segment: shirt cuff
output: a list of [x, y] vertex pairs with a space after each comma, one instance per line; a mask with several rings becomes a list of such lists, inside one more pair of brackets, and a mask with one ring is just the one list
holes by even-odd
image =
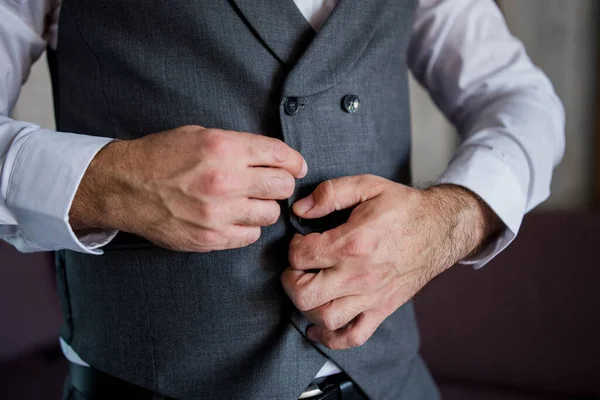
[[497, 238], [476, 254], [460, 262], [462, 264], [469, 264], [477, 268], [481, 268], [502, 251], [514, 240], [520, 227], [526, 208], [526, 197], [522, 190], [517, 178], [508, 165], [501, 160], [491, 149], [473, 146], [469, 146], [463, 149], [451, 162], [449, 166], [437, 182], [441, 183], [458, 185], [468, 189], [480, 197], [500, 219], [506, 227]]
[[5, 161], [5, 172], [9, 178], [6, 188], [6, 203], [18, 223], [18, 235], [10, 241], [22, 251], [47, 251], [67, 249], [90, 254], [103, 254], [98, 248], [110, 242], [116, 236], [117, 231], [105, 231], [91, 234], [78, 238], [73, 231], [69, 223], [69, 210], [81, 180], [89, 164], [99, 150], [114, 139], [43, 130], [38, 130], [17, 136], [10, 148]]

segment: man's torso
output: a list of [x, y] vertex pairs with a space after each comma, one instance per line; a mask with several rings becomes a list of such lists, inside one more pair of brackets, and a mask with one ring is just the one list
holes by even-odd
[[[303, 154], [311, 168], [290, 200], [282, 204], [282, 217], [275, 226], [264, 229], [260, 242], [246, 248], [205, 254], [169, 252], [124, 233], [99, 257], [67, 252], [59, 256], [59, 281], [66, 321], [62, 336], [84, 360], [99, 369], [136, 384], [178, 398], [212, 397], [217, 398], [296, 398], [323, 365], [328, 356], [340, 366], [373, 398], [422, 398], [435, 395], [428, 376], [417, 356], [418, 336], [411, 304], [403, 307], [384, 322], [367, 345], [349, 351], [335, 352], [316, 347], [303, 336], [308, 323], [293, 307], [280, 286], [279, 275], [287, 266], [287, 248], [291, 234], [325, 230], [344, 221], [343, 214], [309, 225], [292, 216], [287, 206], [327, 178], [368, 173], [407, 183], [409, 172], [410, 131], [405, 53], [415, 1], [381, 0], [367, 4], [342, 0], [318, 35], [291, 1], [148, 2], [116, 1], [63, 1], [57, 51], [50, 56], [54, 79], [57, 122], [60, 130], [129, 139], [187, 124], [257, 133], [280, 138]], [[360, 109], [351, 115], [342, 108], [341, 99], [349, 93], [361, 98]], [[296, 113], [289, 113], [288, 99], [296, 99], [301, 106]]]

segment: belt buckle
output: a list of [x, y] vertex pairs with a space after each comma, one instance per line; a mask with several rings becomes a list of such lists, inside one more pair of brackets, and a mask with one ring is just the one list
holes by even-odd
[[303, 399], [306, 399], [323, 394], [324, 393], [319, 387], [317, 384], [312, 384], [307, 387], [307, 389], [300, 395], [299, 400]]
[[336, 399], [353, 400], [363, 400], [368, 399], [358, 391], [356, 387], [346, 374], [341, 373], [323, 378], [315, 379], [304, 391], [297, 400], [332, 400]]

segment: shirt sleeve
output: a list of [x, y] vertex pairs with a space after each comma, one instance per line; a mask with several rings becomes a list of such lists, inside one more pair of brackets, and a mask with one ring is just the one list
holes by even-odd
[[12, 244], [23, 252], [69, 249], [92, 254], [100, 254], [99, 247], [109, 242], [117, 232], [102, 232], [78, 238], [69, 225], [68, 214], [74, 197], [84, 172], [95, 155], [110, 139], [45, 130], [34, 124], [14, 120], [8, 117], [19, 95], [21, 86], [28, 76], [32, 65], [41, 55], [49, 43], [53, 43], [55, 39], [59, 2], [50, 0], [0, 0], [0, 93], [0, 238]]
[[467, 187], [485, 201], [506, 226], [499, 238], [473, 257], [463, 262], [480, 268], [507, 246], [516, 237], [524, 214], [548, 198], [553, 170], [561, 160], [565, 144], [565, 115], [563, 106], [548, 78], [535, 66], [527, 55], [522, 43], [510, 34], [500, 10], [492, 0], [421, 0], [416, 15], [408, 55], [409, 66], [416, 78], [429, 92], [433, 100], [459, 132], [461, 143], [449, 165], [438, 181]]

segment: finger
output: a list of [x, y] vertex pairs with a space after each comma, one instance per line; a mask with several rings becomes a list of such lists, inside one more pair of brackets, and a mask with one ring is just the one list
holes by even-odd
[[320, 218], [334, 211], [345, 209], [366, 201], [378, 195], [381, 191], [381, 185], [383, 178], [371, 175], [359, 175], [332, 179], [321, 183], [312, 194], [307, 197], [300, 200], [293, 205], [293, 210], [295, 214], [303, 218]]
[[293, 194], [295, 187], [295, 181], [294, 176], [284, 169], [256, 167], [249, 169], [249, 175], [245, 180], [246, 189], [243, 194], [251, 198], [271, 200], [283, 200], [288, 198]]
[[287, 294], [299, 311], [306, 311], [314, 309], [330, 302], [335, 299], [351, 295], [355, 295], [360, 293], [360, 285], [358, 281], [344, 277], [338, 270], [332, 269], [322, 269], [318, 273], [301, 271], [288, 268], [282, 274], [281, 279], [283, 287]]
[[255, 242], [261, 237], [261, 229], [258, 227], [234, 226], [228, 227], [221, 231], [202, 229], [194, 229], [190, 231], [188, 239], [192, 244], [192, 249], [187, 251], [207, 252], [210, 251], [215, 251], [245, 247]]
[[334, 331], [343, 327], [349, 323], [362, 312], [366, 311], [370, 308], [372, 301], [369, 296], [358, 295], [348, 296], [336, 299], [326, 304], [311, 310], [303, 312], [304, 316], [313, 323], [324, 328], [329, 331]]
[[239, 209], [232, 221], [233, 224], [251, 227], [269, 226], [275, 224], [280, 216], [281, 210], [280, 206], [276, 201], [272, 200], [243, 199], [241, 203], [239, 203]]
[[225, 238], [226, 238], [224, 248], [222, 249], [227, 249], [242, 248], [254, 243], [259, 240], [261, 235], [261, 231], [260, 227], [243, 226], [239, 225], [233, 225], [225, 229], [222, 233]]
[[362, 229], [360, 217], [341, 225], [331, 230], [320, 233], [312, 233], [304, 236], [297, 234], [291, 240], [288, 253], [290, 266], [295, 269], [304, 270], [328, 268], [342, 263], [346, 264], [360, 260], [364, 262], [372, 257], [378, 247], [377, 237]]
[[249, 166], [261, 167], [272, 167], [283, 168], [297, 178], [303, 178], [307, 173], [308, 167], [304, 159], [301, 154], [280, 140], [261, 135], [252, 134], [248, 139]]
[[334, 230], [321, 233], [311, 233], [304, 236], [299, 234], [295, 234], [290, 242], [288, 254], [290, 264], [292, 268], [302, 270], [329, 268], [340, 261], [340, 252], [336, 250], [339, 248], [338, 242], [341, 238], [341, 230]]
[[307, 336], [310, 340], [321, 343], [324, 346], [333, 350], [340, 350], [362, 346], [374, 333], [379, 326], [387, 317], [384, 313], [372, 311], [367, 311], [360, 314], [346, 326], [338, 330], [330, 331], [320, 326], [314, 325], [308, 328], [307, 332]]

